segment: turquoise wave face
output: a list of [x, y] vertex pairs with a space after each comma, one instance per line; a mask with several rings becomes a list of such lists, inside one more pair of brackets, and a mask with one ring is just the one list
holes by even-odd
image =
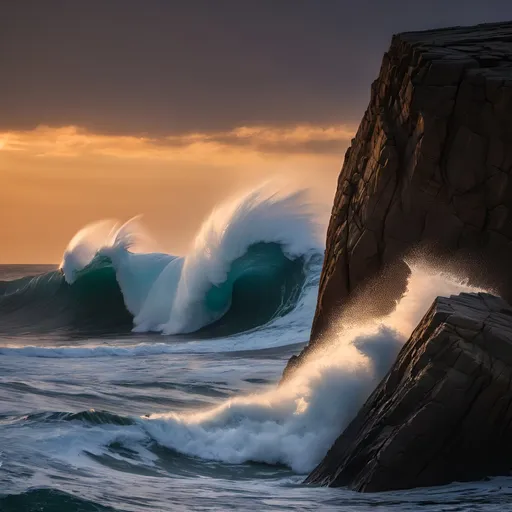
[[40, 334], [59, 331], [68, 336], [77, 336], [95, 334], [99, 335], [131, 332], [132, 316], [125, 308], [122, 295], [116, 280], [115, 272], [108, 261], [102, 260], [78, 273], [77, 278], [73, 285], [69, 285], [60, 271], [54, 271], [43, 275], [6, 282], [0, 282], [0, 329], [9, 334], [25, 333], [30, 334]]
[[[43, 333], [58, 330], [67, 335], [103, 335], [127, 333], [131, 330], [133, 318], [126, 308], [112, 263], [108, 257], [98, 255], [87, 267], [76, 273], [73, 284], [68, 284], [59, 270], [39, 276], [0, 283], [0, 328], [6, 333]], [[232, 262], [224, 282], [209, 289], [204, 296], [204, 307], [221, 318], [215, 322], [201, 329], [198, 334], [203, 337], [225, 336], [255, 328], [289, 312], [298, 302], [305, 280], [305, 259], [300, 257], [293, 260], [286, 257], [279, 243], [260, 243], [250, 246], [244, 255]]]
[[286, 257], [280, 245], [275, 243], [259, 243], [250, 246], [244, 255], [233, 262], [225, 280], [221, 285], [212, 287], [205, 296], [205, 306], [214, 312], [227, 311], [224, 315], [214, 323], [201, 329], [201, 333], [211, 336], [222, 336], [255, 328], [268, 322], [273, 318], [285, 315], [295, 306], [300, 296], [305, 279], [304, 258], [300, 257], [292, 260]]

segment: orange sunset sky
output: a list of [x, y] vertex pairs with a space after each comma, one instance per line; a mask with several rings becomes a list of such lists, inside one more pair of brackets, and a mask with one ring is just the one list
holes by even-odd
[[[0, 206], [2, 218], [0, 237], [8, 243], [2, 249], [0, 262], [59, 262], [67, 242], [79, 228], [91, 221], [106, 218], [125, 220], [139, 213], [144, 213], [143, 221], [164, 251], [183, 253], [201, 222], [217, 202], [278, 174], [285, 177], [287, 186], [304, 186], [312, 188], [312, 199], [320, 202], [331, 199], [343, 150], [352, 134], [350, 128], [297, 125], [278, 129], [266, 127], [241, 127], [232, 131], [209, 134], [193, 133], [156, 139], [126, 135], [107, 135], [95, 134], [73, 126], [54, 128], [40, 126], [30, 131], [10, 131], [0, 134], [0, 171], [4, 185], [0, 191]], [[315, 152], [314, 144], [333, 145], [332, 150]]]
[[310, 187], [312, 199], [328, 213], [343, 155], [354, 134], [369, 97], [371, 81], [377, 76], [382, 56], [394, 32], [512, 18], [512, 5], [502, 0], [467, 1], [463, 10], [459, 4], [436, 0], [426, 3], [391, 1], [384, 6], [375, 0], [361, 0], [356, 4], [342, 0], [263, 0], [256, 2], [193, 0], [185, 2], [120, 0], [76, 2], [23, 0], [6, 4], [0, 22], [0, 62], [3, 71], [0, 86], [0, 263], [58, 263], [69, 240], [84, 224], [107, 217], [124, 221], [138, 213], [163, 250], [183, 255], [205, 216], [222, 200], [278, 175], [283, 187]]

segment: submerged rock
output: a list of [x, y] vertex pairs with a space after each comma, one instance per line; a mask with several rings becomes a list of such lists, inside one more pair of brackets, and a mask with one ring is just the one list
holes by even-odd
[[393, 367], [369, 398], [356, 417], [336, 441], [322, 462], [307, 478], [308, 483], [335, 486], [347, 486], [358, 491], [371, 492], [446, 484], [455, 481], [477, 480], [487, 476], [508, 474], [512, 466], [512, 307], [500, 298], [485, 293], [471, 294], [464, 293], [450, 298], [437, 298], [400, 352]]

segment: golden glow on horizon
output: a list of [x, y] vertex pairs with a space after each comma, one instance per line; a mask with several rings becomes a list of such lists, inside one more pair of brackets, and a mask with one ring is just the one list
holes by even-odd
[[92, 133], [76, 126], [53, 127], [41, 126], [33, 130], [0, 132], [0, 241], [0, 263], [39, 263], [60, 261], [62, 252], [73, 235], [87, 223], [105, 218], [127, 219], [138, 214], [144, 214], [144, 221], [165, 250], [175, 253], [184, 253], [202, 221], [216, 204], [241, 189], [247, 189], [277, 175], [295, 187], [311, 187], [329, 211], [343, 154], [354, 133], [349, 127], [299, 125], [286, 127], [244, 126], [229, 131], [149, 137]]
[[313, 143], [331, 143], [341, 146], [355, 134], [349, 127], [299, 125], [293, 127], [279, 128], [260, 126], [236, 128], [232, 131], [208, 133], [192, 133], [181, 135], [172, 135], [158, 138], [117, 135], [94, 134], [75, 126], [55, 127], [41, 126], [29, 131], [10, 131], [0, 134], [0, 151], [25, 151], [40, 157], [75, 157], [87, 154], [110, 156], [120, 158], [151, 158], [169, 160], [192, 161], [220, 153], [224, 161], [242, 153], [308, 153], [313, 152], [306, 145]]

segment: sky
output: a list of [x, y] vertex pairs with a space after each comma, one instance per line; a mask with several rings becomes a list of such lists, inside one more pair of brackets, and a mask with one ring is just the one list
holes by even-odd
[[86, 223], [105, 218], [126, 219], [140, 213], [162, 249], [178, 254], [185, 253], [203, 219], [217, 203], [276, 175], [286, 187], [311, 187], [313, 200], [329, 208], [344, 155], [369, 99], [370, 86], [393, 34], [398, 32], [512, 19], [512, 3], [508, 0], [357, 0], [5, 0], [0, 7], [0, 263], [58, 263], [69, 239]]

